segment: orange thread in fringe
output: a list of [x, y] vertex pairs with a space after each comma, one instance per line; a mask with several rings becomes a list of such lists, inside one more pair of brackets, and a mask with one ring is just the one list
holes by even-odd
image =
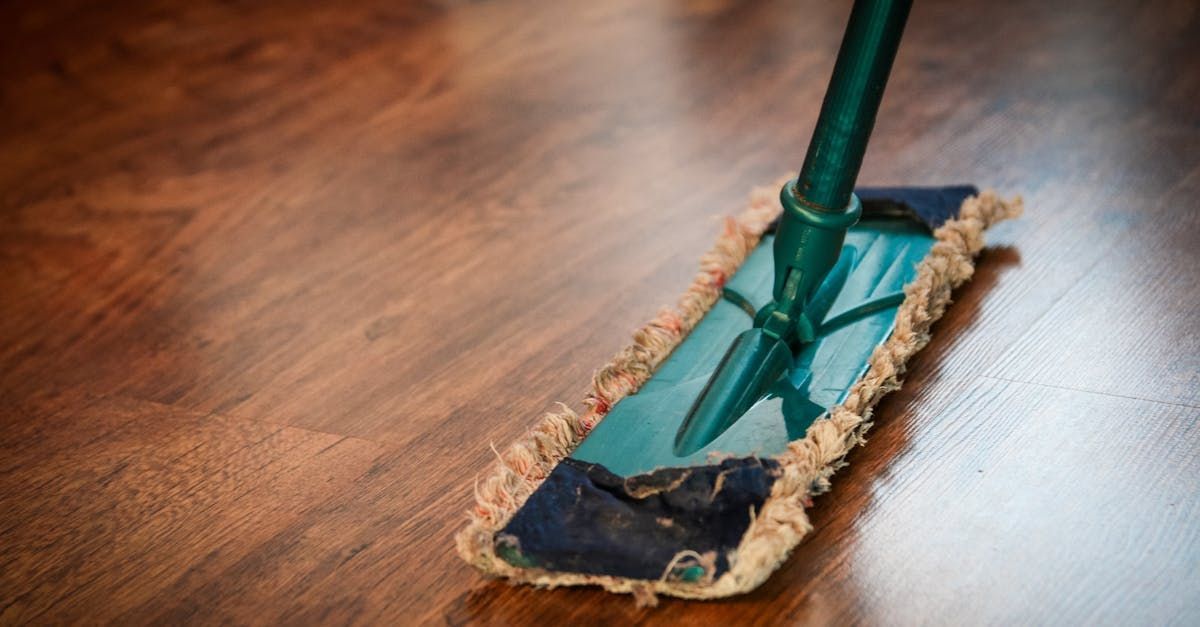
[[589, 398], [597, 414], [603, 415], [608, 413], [610, 406], [609, 402], [604, 398], [596, 394], [591, 394]]
[[723, 288], [727, 280], [727, 273], [722, 269], [709, 270], [708, 274], [713, 278], [714, 285], [718, 288]]
[[674, 334], [682, 334], [682, 319], [673, 311], [664, 311], [662, 314], [662, 322], [664, 326]]

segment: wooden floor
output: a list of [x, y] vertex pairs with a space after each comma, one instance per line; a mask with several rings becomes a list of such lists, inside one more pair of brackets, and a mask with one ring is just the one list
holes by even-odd
[[799, 166], [848, 11], [848, 2], [725, 1], [213, 2], [47, 0], [0, 6], [0, 622], [468, 624], [941, 623], [1200, 623], [1200, 9], [1195, 2], [919, 2], [913, 12], [860, 181], [870, 184], [973, 182], [1026, 197], [1027, 217], [994, 230], [991, 246], [900, 391], [881, 404], [871, 439], [811, 511], [816, 529], [779, 572], [755, 593], [714, 604], [666, 600], [654, 610], [592, 590], [537, 591], [484, 580], [455, 557], [451, 537], [463, 522], [475, 475], [494, 459], [488, 443], [505, 444], [557, 400], [580, 401], [591, 372], [690, 281], [698, 257], [751, 189]]

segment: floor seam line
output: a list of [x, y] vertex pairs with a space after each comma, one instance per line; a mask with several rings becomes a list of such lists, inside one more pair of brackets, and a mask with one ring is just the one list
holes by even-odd
[[1153, 403], [1191, 409], [1200, 410], [1200, 406], [1183, 403], [1125, 395], [1051, 384], [1039, 382], [1005, 378], [992, 375], [979, 375], [979, 377], [998, 381], [1036, 386], [1108, 397]]

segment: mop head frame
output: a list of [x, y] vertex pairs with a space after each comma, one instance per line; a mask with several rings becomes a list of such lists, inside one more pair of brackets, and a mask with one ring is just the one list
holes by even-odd
[[497, 536], [558, 464], [571, 453], [621, 399], [636, 392], [722, 297], [723, 287], [758, 244], [781, 210], [775, 188], [754, 189], [749, 204], [737, 217], [728, 217], [714, 247], [701, 258], [699, 273], [674, 307], [667, 307], [634, 334], [632, 342], [595, 373], [581, 414], [560, 403], [557, 411], [547, 413], [528, 432], [498, 454], [492, 470], [475, 481], [475, 507], [468, 512], [468, 524], [455, 537], [460, 557], [487, 575], [540, 586], [597, 585], [613, 593], [632, 593], [640, 604], [653, 605], [659, 594], [691, 599], [712, 599], [748, 592], [762, 583], [790, 554], [812, 527], [805, 511], [815, 496], [828, 491], [833, 472], [846, 465], [844, 458], [855, 447], [864, 443], [873, 408], [886, 393], [899, 389], [906, 362], [929, 342], [931, 325], [942, 316], [951, 301], [951, 291], [971, 278], [975, 258], [984, 246], [984, 231], [998, 222], [1019, 216], [1024, 208], [1020, 197], [1005, 201], [989, 190], [963, 200], [956, 216], [934, 230], [934, 245], [917, 267], [916, 278], [904, 286], [904, 299], [897, 309], [892, 334], [871, 353], [865, 373], [853, 384], [843, 402], [811, 425], [802, 438], [790, 441], [785, 452], [769, 457], [779, 466], [765, 501], [753, 515], [737, 547], [727, 555], [728, 567], [718, 575], [690, 582], [667, 576], [690, 565], [705, 566], [712, 556], [681, 550], [656, 580], [517, 567], [497, 555]]

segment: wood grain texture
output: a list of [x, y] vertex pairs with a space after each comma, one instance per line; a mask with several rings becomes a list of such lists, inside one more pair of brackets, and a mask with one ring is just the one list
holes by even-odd
[[556, 400], [578, 401], [591, 374], [638, 326], [685, 287], [724, 216], [740, 207], [748, 190], [798, 167], [826, 83], [849, 4], [710, 0], [579, 2], [115, 2], [51, 1], [0, 5], [0, 475], [0, 622], [522, 624], [580, 623], [1195, 623], [1200, 620], [1200, 466], [1200, 210], [1200, 14], [1194, 2], [917, 3], [860, 179], [871, 184], [975, 183], [1026, 196], [1026, 218], [997, 228], [976, 272], [911, 368], [906, 387], [880, 405], [871, 439], [813, 508], [814, 532], [780, 571], [755, 593], [715, 604], [667, 600], [653, 610], [592, 590], [535, 591], [482, 580], [454, 556], [451, 541], [471, 500], [472, 477], [494, 459], [488, 442], [506, 443]]

